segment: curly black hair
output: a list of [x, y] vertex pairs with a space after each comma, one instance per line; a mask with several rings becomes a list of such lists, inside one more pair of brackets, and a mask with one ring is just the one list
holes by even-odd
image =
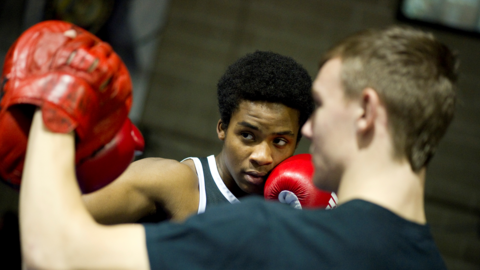
[[[229, 66], [226, 72], [220, 79], [217, 85], [217, 89], [218, 105], [224, 129], [228, 127], [232, 114], [238, 109], [240, 102], [244, 100], [255, 101], [264, 101], [283, 104], [300, 112], [299, 121], [300, 130], [314, 110], [314, 104], [311, 92], [312, 79], [304, 68], [293, 59], [279, 54], [267, 51], [255, 51], [254, 53], [248, 54]], [[299, 132], [298, 141], [301, 137], [301, 133]]]

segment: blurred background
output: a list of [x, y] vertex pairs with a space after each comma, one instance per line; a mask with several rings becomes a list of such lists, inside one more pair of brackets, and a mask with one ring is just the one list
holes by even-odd
[[[72, 22], [94, 33], [111, 44], [126, 63], [131, 74], [134, 86], [134, 102], [130, 117], [143, 133], [146, 140], [146, 151], [142, 157], [158, 156], [180, 160], [189, 156], [204, 156], [218, 153], [222, 147], [214, 129], [220, 116], [217, 111], [216, 83], [227, 67], [240, 57], [256, 50], [269, 50], [292, 57], [300, 63], [315, 77], [319, 58], [324, 51], [340, 39], [362, 29], [397, 24], [407, 24], [432, 32], [441, 40], [459, 53], [461, 61], [460, 90], [456, 116], [428, 170], [426, 192], [426, 213], [436, 241], [449, 269], [480, 270], [480, 105], [480, 20], [480, 1], [472, 0], [268, 0], [0, 0], [0, 64], [13, 41], [28, 27], [42, 20], [59, 19]], [[0, 187], [0, 269], [20, 269], [20, 257], [18, 239], [18, 193], [1, 182]], [[308, 152], [308, 141], [303, 139], [296, 153]]]

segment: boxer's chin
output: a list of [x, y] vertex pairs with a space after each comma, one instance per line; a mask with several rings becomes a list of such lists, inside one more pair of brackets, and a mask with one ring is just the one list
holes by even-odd
[[338, 192], [339, 181], [338, 177], [334, 176], [333, 174], [329, 174], [316, 167], [315, 166], [315, 171], [313, 175], [313, 182], [316, 187], [322, 190], [334, 192]]

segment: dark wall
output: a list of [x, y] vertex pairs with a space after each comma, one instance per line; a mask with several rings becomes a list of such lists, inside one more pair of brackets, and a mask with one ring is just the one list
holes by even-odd
[[[398, 0], [173, 0], [170, 4], [165, 27], [159, 34], [160, 41], [151, 56], [153, 67], [144, 71], [148, 73], [147, 92], [138, 122], [147, 140], [146, 156], [157, 156], [178, 159], [190, 156], [199, 156], [217, 153], [221, 148], [221, 143], [216, 137], [215, 127], [219, 117], [216, 105], [216, 83], [228, 65], [247, 53], [257, 50], [270, 50], [293, 57], [306, 67], [312, 77], [316, 75], [319, 56], [333, 43], [352, 33], [365, 28], [378, 27], [398, 23], [395, 16]], [[450, 269], [480, 269], [480, 167], [480, 106], [480, 79], [477, 74], [480, 70], [480, 39], [461, 35], [436, 29], [424, 28], [433, 31], [437, 37], [459, 52], [461, 61], [461, 73], [459, 99], [456, 116], [427, 172], [426, 201], [427, 218], [432, 228], [435, 239]], [[24, 1], [4, 0], [0, 2], [0, 59], [3, 63], [4, 53], [22, 29], [22, 6]], [[0, 183], [0, 214], [8, 219], [8, 224], [14, 224], [11, 218], [18, 210], [18, 194]], [[296, 153], [308, 152], [308, 142], [303, 139]]]

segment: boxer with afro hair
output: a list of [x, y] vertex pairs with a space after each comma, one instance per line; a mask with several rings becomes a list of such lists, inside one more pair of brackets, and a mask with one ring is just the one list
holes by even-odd
[[[241, 100], [260, 101], [266, 101], [274, 103], [281, 103], [300, 112], [299, 120], [300, 128], [304, 124], [315, 108], [310, 94], [311, 88], [311, 78], [303, 67], [290, 57], [283, 56], [273, 52], [261, 51], [256, 51], [241, 58], [231, 65], [220, 79], [217, 86], [218, 105], [224, 128], [227, 128], [233, 113], [238, 107]], [[299, 141], [302, 136], [298, 136]]]

